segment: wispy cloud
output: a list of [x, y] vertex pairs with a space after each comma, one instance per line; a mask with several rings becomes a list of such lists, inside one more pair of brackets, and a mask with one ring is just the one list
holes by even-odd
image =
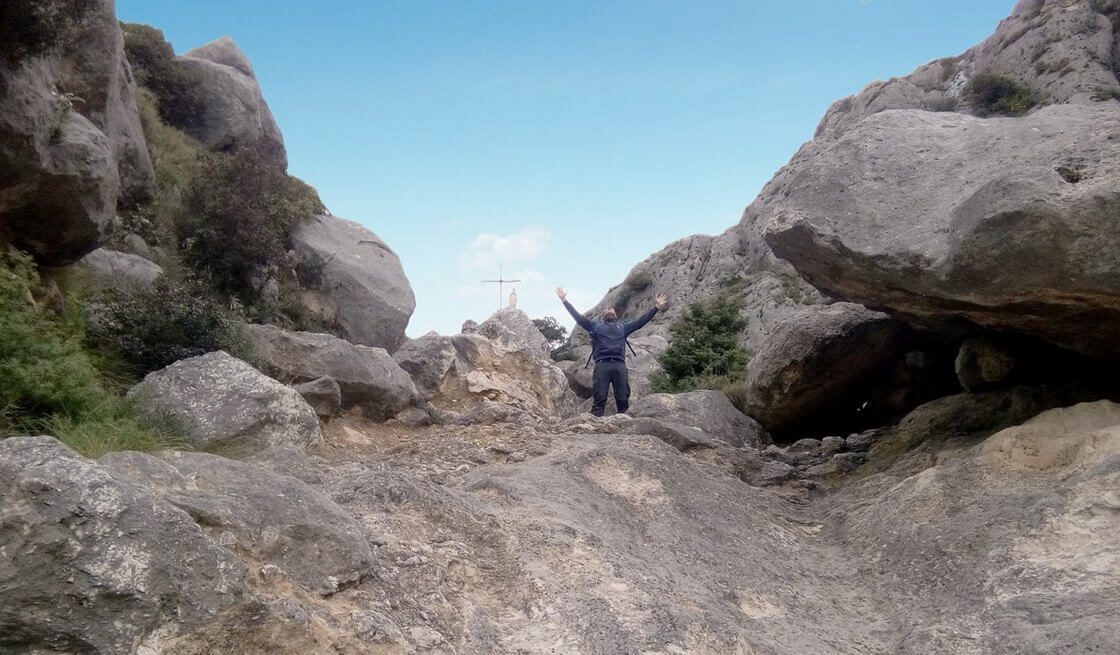
[[498, 266], [512, 266], [529, 263], [539, 258], [551, 241], [552, 233], [549, 229], [531, 225], [509, 234], [484, 233], [477, 236], [466, 246], [459, 259], [459, 268], [465, 272], [478, 272], [497, 273]]

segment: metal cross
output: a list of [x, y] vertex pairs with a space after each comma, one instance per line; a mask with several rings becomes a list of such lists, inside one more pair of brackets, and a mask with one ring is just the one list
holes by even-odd
[[504, 283], [511, 283], [520, 282], [523, 280], [517, 279], [512, 279], [508, 280], [504, 278], [501, 263], [499, 266], [499, 278], [495, 280], [483, 280], [482, 283], [496, 283], [499, 285], [498, 304], [498, 309], [502, 309], [502, 303], [504, 295]]

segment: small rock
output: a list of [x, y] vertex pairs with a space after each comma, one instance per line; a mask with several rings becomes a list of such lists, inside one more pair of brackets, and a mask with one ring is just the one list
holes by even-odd
[[787, 447], [787, 452], [806, 453], [821, 451], [823, 445], [820, 439], [805, 438], [797, 441]]
[[846, 443], [844, 438], [836, 436], [827, 436], [822, 441], [822, 449], [825, 454], [834, 454], [844, 450]]
[[445, 641], [443, 636], [436, 630], [428, 626], [414, 626], [407, 629], [409, 639], [417, 646], [423, 648], [432, 648], [441, 644]]
[[848, 449], [852, 451], [861, 452], [869, 450], [877, 437], [877, 433], [873, 431], [869, 431], [863, 433], [853, 434], [848, 437], [845, 441]]
[[292, 386], [315, 411], [321, 419], [328, 420], [338, 412], [341, 406], [341, 390], [337, 381], [330, 377], [324, 376], [308, 382]]

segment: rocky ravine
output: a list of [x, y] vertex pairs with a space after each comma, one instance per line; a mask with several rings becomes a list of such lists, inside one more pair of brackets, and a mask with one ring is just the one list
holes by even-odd
[[629, 417], [418, 428], [348, 419], [332, 422], [318, 446], [267, 448], [245, 463], [200, 453], [112, 454], [92, 463], [43, 436], [0, 441], [3, 507], [0, 516], [0, 645], [6, 652], [287, 653], [1104, 653], [1120, 648], [1115, 625], [1120, 616], [1120, 406], [1102, 402], [1055, 410], [986, 438], [913, 427], [880, 437], [873, 452], [882, 470], [826, 479], [827, 493], [801, 485], [762, 489], [739, 480], [746, 452], [694, 444], [683, 452], [640, 429], [628, 435]]

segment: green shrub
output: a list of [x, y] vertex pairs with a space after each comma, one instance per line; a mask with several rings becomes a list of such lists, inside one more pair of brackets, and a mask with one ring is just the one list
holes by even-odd
[[47, 3], [35, 0], [4, 0], [0, 5], [0, 55], [14, 61], [18, 61], [25, 57], [48, 54], [60, 45], [63, 37], [97, 4], [95, 0], [70, 0]]
[[746, 326], [733, 299], [723, 294], [705, 302], [693, 303], [671, 326], [670, 347], [658, 357], [663, 370], [650, 378], [655, 391], [680, 392], [703, 388], [721, 389], [741, 379], [745, 375], [750, 353], [738, 344], [739, 335]]
[[982, 115], [996, 114], [1015, 115], [1024, 113], [1039, 103], [1041, 99], [1040, 94], [1017, 80], [989, 71], [974, 74], [965, 90], [965, 96], [972, 104], [976, 112]]
[[553, 348], [558, 347], [567, 337], [567, 329], [559, 323], [555, 317], [548, 316], [546, 317], [532, 320], [533, 323]]
[[139, 85], [151, 90], [158, 100], [159, 113], [166, 122], [181, 129], [196, 126], [203, 109], [198, 77], [190, 67], [175, 59], [175, 53], [160, 30], [146, 25], [122, 22], [126, 55]]
[[186, 261], [194, 270], [209, 273], [223, 290], [253, 298], [253, 276], [282, 265], [290, 244], [290, 232], [301, 222], [325, 210], [314, 188], [287, 173], [264, 143], [242, 146], [231, 153], [217, 155], [204, 173], [195, 179], [187, 198], [187, 211], [177, 227], [181, 251]]
[[22, 421], [38, 419], [57, 413], [79, 415], [100, 401], [104, 395], [94, 364], [83, 350], [80, 335], [64, 333], [48, 313], [35, 304], [32, 295], [38, 284], [38, 277], [29, 256], [10, 250], [0, 254], [0, 411], [11, 420], [15, 417]]
[[80, 312], [80, 305], [73, 295], [68, 296], [64, 312], [58, 316], [40, 307], [33, 299], [40, 281], [29, 256], [12, 251], [0, 254], [0, 437], [22, 434], [50, 434], [88, 457], [97, 457], [111, 450], [151, 450], [181, 443], [183, 431], [169, 421], [154, 423], [139, 420], [129, 401], [113, 393], [100, 368], [101, 360], [83, 347], [81, 322], [73, 317]]
[[141, 375], [162, 368], [178, 360], [224, 349], [235, 356], [248, 357], [248, 349], [237, 313], [223, 305], [208, 287], [195, 280], [177, 283], [160, 276], [151, 289], [110, 290], [104, 299], [90, 308], [88, 334], [90, 343], [122, 359], [134, 375]]

